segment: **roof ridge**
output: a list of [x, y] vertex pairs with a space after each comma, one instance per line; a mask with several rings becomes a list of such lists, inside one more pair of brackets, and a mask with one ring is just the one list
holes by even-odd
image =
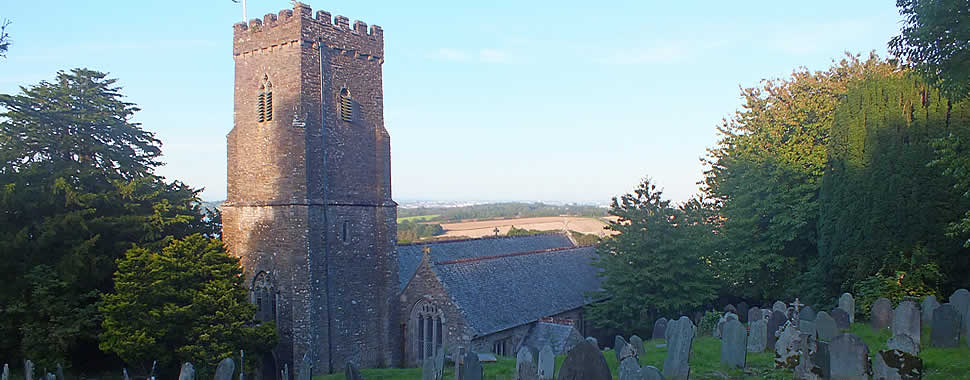
[[547, 235], [565, 235], [562, 231], [546, 231], [538, 233], [508, 236], [509, 235], [492, 236], [488, 236], [473, 238], [472, 237], [460, 239], [444, 240], [438, 240], [420, 241], [398, 244], [397, 245], [398, 247], [405, 246], [416, 246], [433, 244], [465, 242], [474, 240], [501, 239], [509, 239]]
[[544, 253], [550, 253], [557, 252], [580, 249], [584, 248], [595, 247], [595, 245], [583, 245], [581, 246], [561, 247], [529, 251], [496, 255], [491, 256], [475, 257], [443, 261], [439, 262], [434, 262], [434, 265], [445, 265], [481, 261], [502, 258], [528, 255]]

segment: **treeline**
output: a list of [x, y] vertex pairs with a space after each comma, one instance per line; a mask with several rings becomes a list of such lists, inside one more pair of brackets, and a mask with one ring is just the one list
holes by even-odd
[[572, 204], [564, 205], [552, 205], [541, 203], [530, 203], [508, 202], [456, 207], [436, 207], [398, 208], [398, 214], [399, 218], [429, 215], [438, 215], [428, 221], [457, 221], [467, 219], [521, 218], [528, 217], [543, 217], [567, 215], [571, 216], [600, 217], [606, 216], [606, 209], [598, 206]]
[[408, 243], [437, 236], [443, 235], [445, 232], [440, 224], [424, 223], [407, 220], [403, 220], [397, 223], [397, 235], [398, 243]]
[[[970, 287], [970, 143], [970, 95], [967, 91], [967, 51], [950, 52], [955, 61], [942, 64], [923, 59], [970, 42], [970, 35], [949, 33], [950, 27], [970, 22], [965, 13], [932, 9], [954, 5], [945, 2], [914, 8], [913, 3], [899, 2], [909, 23], [893, 44], [893, 52], [915, 63], [908, 65], [871, 55], [866, 59], [849, 55], [825, 71], [798, 70], [788, 78], [763, 81], [761, 87], [742, 89], [743, 107], [718, 127], [720, 138], [705, 158], [707, 165], [701, 194], [681, 205], [670, 205], [648, 180], [630, 194], [614, 199], [609, 212], [621, 219], [609, 227], [620, 234], [601, 243], [599, 267], [604, 268], [603, 301], [592, 306], [591, 317], [602, 327], [648, 332], [653, 319], [713, 307], [716, 299], [743, 298], [755, 305], [797, 298], [827, 308], [841, 292], [854, 292], [859, 309], [866, 309], [879, 296], [898, 302], [906, 296], [945, 295], [960, 287]], [[954, 39], [962, 41], [944, 46], [912, 46]], [[948, 36], [946, 40], [931, 36], [936, 32]]]
[[[599, 236], [592, 234], [586, 234], [570, 230], [568, 232], [577, 245], [581, 246], [594, 245], [600, 242]], [[543, 233], [548, 233], [559, 232], [561, 231], [543, 230], [538, 230], [522, 228], [516, 228], [513, 224], [507, 232], [505, 236], [516, 236], [531, 235]]]

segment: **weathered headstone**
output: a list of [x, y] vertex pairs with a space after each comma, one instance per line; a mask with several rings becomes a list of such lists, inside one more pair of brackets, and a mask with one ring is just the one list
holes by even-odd
[[194, 380], [195, 374], [194, 366], [190, 362], [185, 362], [181, 368], [178, 380]]
[[348, 361], [345, 365], [345, 371], [344, 369], [345, 376], [345, 380], [363, 380], [362, 376], [359, 369], [355, 363]]
[[651, 339], [665, 339], [665, 330], [668, 322], [666, 318], [662, 317], [655, 321], [653, 329]]
[[24, 361], [24, 379], [27, 380], [33, 380], [34, 367], [34, 363], [28, 359]]
[[59, 363], [57, 363], [56, 370], [55, 375], [56, 373], [56, 379], [59, 380], [66, 380], [65, 374], [64, 374], [62, 365]]
[[444, 349], [438, 349], [432, 358], [425, 358], [422, 369], [422, 380], [443, 380], [444, 360]]
[[957, 347], [959, 344], [961, 325], [961, 316], [952, 304], [948, 303], [942, 305], [934, 311], [931, 327], [931, 339], [930, 344], [935, 347]]
[[828, 342], [835, 338], [838, 334], [839, 330], [835, 321], [828, 313], [823, 311], [818, 313], [815, 322], [815, 327], [819, 340]]
[[824, 379], [831, 379], [829, 343], [820, 340], [816, 341], [817, 349], [816, 354], [811, 358], [813, 362], [820, 370], [820, 376]]
[[792, 369], [798, 364], [799, 358], [799, 354], [800, 340], [799, 333], [795, 326], [789, 323], [783, 329], [775, 344], [775, 368], [781, 368]]
[[778, 311], [784, 314], [788, 313], [787, 312], [787, 304], [781, 301], [775, 301], [772, 308], [772, 311]]
[[723, 309], [724, 312], [726, 313], [730, 312], [731, 313], [735, 313], [735, 315], [738, 311], [737, 309], [734, 305], [730, 304], [727, 304]]
[[552, 349], [549, 345], [544, 345], [540, 351], [538, 357], [538, 375], [540, 380], [549, 380], [554, 379], [555, 361], [555, 355]]
[[623, 358], [621, 356], [622, 351], [628, 344], [626, 340], [620, 335], [616, 335], [614, 339], [614, 344], [613, 348], [617, 363], [621, 362]]
[[[915, 343], [918, 348], [921, 344], [921, 333], [920, 312], [916, 304], [911, 301], [902, 301], [893, 312], [891, 327], [893, 335], [905, 335], [910, 337]], [[914, 354], [919, 355], [918, 351]]]
[[517, 369], [516, 375], [517, 379], [522, 380], [538, 380], [538, 372], [536, 367], [533, 362], [523, 362]]
[[840, 297], [838, 301], [838, 308], [844, 310], [848, 315], [850, 324], [854, 322], [855, 306], [855, 301], [853, 297], [850, 293], [843, 293]]
[[815, 361], [818, 349], [815, 337], [811, 334], [801, 333], [799, 339], [800, 344], [799, 349], [799, 358], [797, 366], [794, 369], [794, 379], [799, 380], [818, 380], [822, 379], [822, 372], [821, 368]]
[[[297, 374], [297, 380], [311, 380], [312, 376], [312, 360], [307, 352], [303, 357], [301, 365]], [[441, 376], [437, 376], [434, 380], [441, 380]], [[440, 349], [438, 355], [441, 355]]]
[[642, 339], [637, 335], [630, 336], [629, 345], [631, 345], [634, 350], [637, 357], [642, 357], [645, 351]]
[[630, 357], [637, 358], [638, 357], [632, 345], [628, 343], [628, 344], [624, 345], [620, 352], [617, 359], [621, 362], [625, 359]]
[[663, 374], [660, 370], [653, 366], [648, 366], [641, 367], [641, 379], [646, 380], [664, 380]]
[[814, 321], [817, 316], [817, 312], [810, 306], [806, 306], [800, 310], [800, 321]]
[[611, 380], [612, 376], [610, 370], [602, 353], [594, 346], [588, 342], [583, 342], [572, 348], [567, 354], [559, 371], [557, 380]]
[[281, 371], [281, 379], [289, 379], [289, 373], [288, 364], [286, 363], [285, 362], [283, 368]]
[[[130, 380], [128, 373], [126, 368], [123, 368], [123, 375], [122, 379], [125, 380]], [[30, 380], [30, 378], [27, 378], [27, 380]]]
[[960, 313], [962, 317], [966, 316], [970, 307], [970, 292], [966, 289], [957, 289], [949, 298], [949, 303], [953, 305], [956, 310]]
[[746, 302], [742, 301], [743, 302], [738, 303], [736, 309], [739, 316], [741, 322], [743, 323], [747, 323], [748, 322], [747, 315], [748, 317], [749, 306]]
[[806, 321], [804, 320], [800, 322], [799, 331], [803, 334], [808, 334], [816, 337], [816, 328], [815, 321]]
[[887, 345], [888, 349], [893, 350], [897, 350], [915, 355], [917, 355], [919, 351], [919, 347], [916, 343], [910, 336], [906, 335], [895, 335], [887, 341]]
[[830, 367], [831, 379], [854, 379], [867, 380], [871, 372], [871, 367], [868, 356], [868, 348], [864, 342], [856, 335], [849, 333], [844, 333], [834, 338], [829, 345], [830, 359]]
[[56, 380], [56, 375], [53, 373], [48, 372], [45, 377], [46, 380]]
[[618, 369], [618, 380], [640, 380], [642, 375], [641, 374], [641, 369], [639, 363], [636, 358], [630, 357], [625, 359], [619, 364]]
[[688, 379], [689, 375], [689, 358], [693, 340], [696, 334], [696, 327], [686, 316], [682, 316], [679, 320], [670, 322], [668, 326], [669, 333], [667, 354], [664, 361], [664, 369], [663, 373], [665, 378], [670, 380], [679, 379]]
[[924, 326], [928, 326], [931, 324], [932, 320], [933, 313], [940, 305], [935, 296], [931, 295], [927, 295], [922, 301], [921, 306], [921, 321]]
[[765, 319], [763, 317], [762, 309], [761, 309], [756, 306], [749, 308], [747, 314], [747, 319], [748, 323], [752, 323], [757, 320], [761, 319]]
[[228, 357], [219, 362], [218, 366], [217, 366], [214, 378], [216, 380], [232, 380], [235, 368], [235, 364], [232, 359]]
[[517, 354], [516, 359], [516, 373], [517, 377], [520, 372], [519, 370], [522, 364], [527, 363], [533, 363], [533, 355], [530, 349], [525, 346], [521, 346]]
[[767, 346], [767, 322], [763, 319], [758, 319], [751, 323], [750, 322], [749, 331], [750, 329], [749, 335], [747, 338], [746, 348], [747, 352], [764, 352]]
[[9, 366], [6, 362], [3, 367], [2, 375], [1, 373], [0, 376], [0, 380], [9, 380], [10, 376]]
[[851, 326], [851, 318], [850, 314], [841, 308], [836, 308], [830, 311], [830, 315], [835, 322], [837, 326], [840, 330], [845, 329], [849, 329]]
[[598, 341], [595, 337], [589, 336], [585, 338], [585, 340], [591, 343], [596, 347], [599, 348]]
[[888, 327], [892, 324], [893, 310], [892, 305], [890, 300], [886, 298], [878, 298], [873, 304], [871, 308], [871, 315], [870, 319], [871, 327], [875, 330], [880, 330]]
[[[478, 354], [469, 350], [466, 354], [463, 360], [463, 365], [461, 374], [462, 376], [462, 380], [482, 380], [484, 375], [483, 372], [483, 368], [480, 361], [479, 362]], [[580, 345], [585, 345], [592, 346], [592, 344], [586, 343]], [[596, 349], [597, 353], [598, 349]]]
[[722, 331], [724, 323], [726, 323], [727, 319], [723, 316], [721, 316], [715, 325], [715, 326], [712, 332], [712, 336], [720, 339], [722, 335]]
[[873, 359], [873, 378], [881, 380], [898, 380], [921, 379], [923, 370], [923, 362], [918, 356], [905, 352], [897, 350], [884, 350], [876, 353]]
[[726, 322], [722, 331], [721, 354], [721, 364], [744, 369], [747, 350], [747, 332], [745, 327], [738, 321], [733, 319]]
[[787, 316], [779, 311], [773, 310], [767, 322], [767, 350], [774, 350], [778, 336], [778, 332], [782, 329], [787, 321]]

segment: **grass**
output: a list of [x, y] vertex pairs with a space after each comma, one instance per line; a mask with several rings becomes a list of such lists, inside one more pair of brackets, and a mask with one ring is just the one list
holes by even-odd
[[397, 218], [397, 222], [400, 223], [405, 221], [418, 222], [429, 221], [440, 216], [440, 214], [434, 214], [430, 215], [421, 215], [417, 216], [401, 217]]
[[[690, 379], [792, 379], [792, 370], [774, 369], [774, 353], [748, 353], [746, 369], [730, 369], [720, 365], [720, 340], [709, 336], [701, 336], [694, 340], [690, 362]], [[924, 362], [924, 380], [970, 380], [970, 349], [962, 339], [959, 348], [950, 348], [946, 349], [929, 347], [929, 329], [924, 329], [921, 339], [923, 350], [920, 355]], [[875, 331], [866, 323], [854, 323], [849, 331], [863, 339], [869, 348], [870, 358], [880, 350], [886, 349], [886, 342], [890, 337], [890, 330]], [[410, 368], [406, 369], [366, 369], [361, 372], [366, 379], [396, 380], [412, 380], [421, 378], [421, 368]], [[641, 366], [653, 365], [662, 371], [667, 350], [663, 340], [649, 340], [644, 343], [645, 353], [640, 359]], [[497, 363], [484, 363], [485, 379], [492, 380], [512, 380], [515, 366], [515, 359], [501, 357]], [[616, 380], [618, 364], [613, 350], [608, 350], [603, 353], [615, 380]], [[313, 380], [341, 380], [345, 378], [341, 373], [327, 376], [317, 376]], [[453, 367], [446, 367], [444, 379], [454, 379]], [[561, 355], [556, 357], [556, 368], [557, 374], [565, 357]]]

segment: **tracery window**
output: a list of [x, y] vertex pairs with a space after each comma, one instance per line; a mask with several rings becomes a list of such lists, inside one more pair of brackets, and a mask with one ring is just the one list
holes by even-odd
[[253, 302], [257, 307], [255, 318], [260, 321], [275, 321], [277, 309], [277, 296], [271, 276], [268, 272], [263, 271], [257, 274], [254, 279], [252, 288]]
[[273, 117], [273, 107], [272, 88], [272, 84], [269, 79], [265, 74], [260, 84], [259, 91], [257, 95], [257, 121], [262, 122], [271, 121]]
[[413, 308], [411, 315], [410, 322], [412, 326], [411, 333], [412, 350], [415, 361], [422, 361], [426, 359], [433, 358], [437, 351], [441, 350], [443, 346], [444, 338], [443, 322], [444, 318], [443, 312], [430, 302], [426, 300], [423, 300]]

